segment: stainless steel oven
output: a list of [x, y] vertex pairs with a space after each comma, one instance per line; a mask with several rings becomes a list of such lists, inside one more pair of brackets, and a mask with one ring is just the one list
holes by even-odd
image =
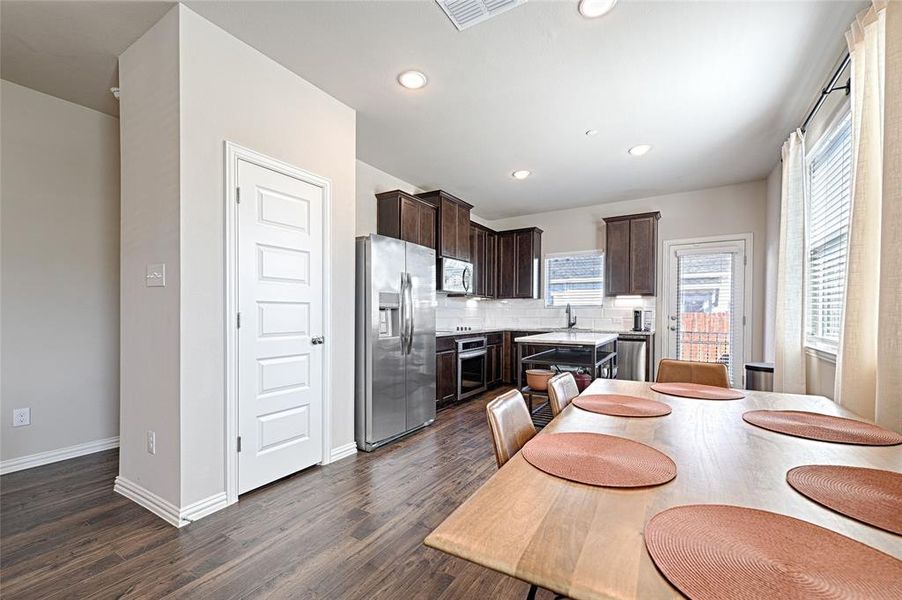
[[457, 392], [458, 400], [462, 400], [485, 391], [487, 386], [486, 350], [487, 346], [486, 337], [482, 336], [456, 340], [458, 365]]

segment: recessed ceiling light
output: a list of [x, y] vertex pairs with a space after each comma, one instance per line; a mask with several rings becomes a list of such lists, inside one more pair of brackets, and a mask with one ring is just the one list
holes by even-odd
[[590, 137], [594, 136], [598, 134], [598, 130], [596, 129], [590, 129], [586, 131], [585, 130], [585, 135]]
[[580, 14], [586, 18], [597, 18], [609, 12], [616, 4], [617, 0], [580, 0], [578, 7]]
[[649, 152], [652, 148], [652, 146], [648, 144], [640, 144], [629, 149], [628, 152], [630, 155], [638, 157], [644, 155]]
[[531, 175], [531, 171], [527, 170], [517, 170], [512, 173], [512, 176], [516, 179], [521, 180], [525, 179]]
[[413, 70], [408, 70], [399, 74], [398, 81], [402, 86], [408, 89], [419, 89], [424, 87], [428, 81], [426, 75], [419, 71]]

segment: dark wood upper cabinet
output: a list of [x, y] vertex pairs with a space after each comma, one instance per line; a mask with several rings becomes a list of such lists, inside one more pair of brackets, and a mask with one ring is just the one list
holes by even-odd
[[497, 298], [540, 298], [542, 294], [541, 236], [543, 231], [535, 227], [497, 232]]
[[656, 291], [656, 271], [657, 223], [660, 213], [656, 213], [656, 216], [648, 216], [635, 218], [630, 220], [630, 284], [632, 294], [647, 295], [654, 295]]
[[471, 205], [452, 195], [440, 190], [436, 190], [419, 194], [415, 197], [436, 207], [436, 248], [439, 256], [468, 261], [470, 260], [470, 217]]
[[471, 261], [470, 246], [470, 214], [471, 210], [469, 205], [465, 208], [459, 204], [456, 209], [457, 227], [457, 243], [458, 259], [466, 261]]
[[500, 298], [515, 298], [517, 252], [516, 251], [516, 236], [512, 234], [506, 234], [502, 232], [498, 234], [497, 284], [497, 296]]
[[606, 247], [604, 260], [605, 272], [605, 295], [630, 295], [630, 224], [628, 220], [606, 222]]
[[435, 239], [436, 237], [436, 211], [434, 206], [424, 207], [421, 206], [419, 212], [419, 228], [420, 244], [435, 249], [436, 247]]
[[490, 229], [471, 221], [469, 226], [470, 232], [470, 260], [473, 265], [474, 295], [491, 298], [495, 297], [496, 259], [495, 247], [497, 242], [497, 233]]
[[435, 249], [435, 233], [436, 211], [435, 206], [400, 190], [395, 190], [376, 194], [377, 204], [377, 233], [383, 235], [407, 241]]
[[660, 212], [645, 213], [606, 218], [605, 279], [605, 292], [606, 296], [621, 295], [654, 295], [656, 291], [657, 223], [660, 218]]
[[484, 261], [484, 274], [483, 281], [484, 291], [483, 295], [490, 298], [497, 297], [497, 244], [498, 236], [496, 232], [488, 230], [486, 231]]

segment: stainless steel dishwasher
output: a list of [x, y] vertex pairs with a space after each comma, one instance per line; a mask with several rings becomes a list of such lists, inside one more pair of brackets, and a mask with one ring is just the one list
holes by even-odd
[[617, 342], [617, 354], [618, 364], [617, 379], [624, 380], [647, 381], [647, 366], [648, 335], [630, 334], [619, 334]]

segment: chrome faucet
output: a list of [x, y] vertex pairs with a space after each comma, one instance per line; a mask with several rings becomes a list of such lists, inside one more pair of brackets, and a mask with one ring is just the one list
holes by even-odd
[[567, 329], [571, 329], [577, 324], [577, 320], [575, 316], [572, 316], [572, 312], [571, 305], [568, 303], [565, 310], [567, 322]]

